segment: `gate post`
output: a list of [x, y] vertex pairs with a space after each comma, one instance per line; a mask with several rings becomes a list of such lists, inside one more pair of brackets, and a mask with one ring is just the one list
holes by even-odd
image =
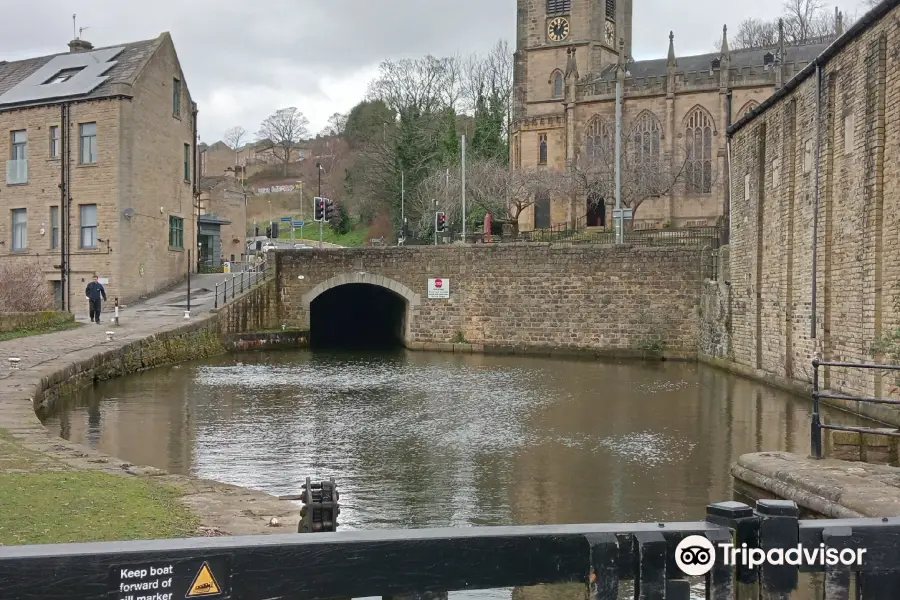
[[[731, 531], [731, 547], [737, 549], [746, 544], [746, 548], [757, 548], [759, 544], [759, 518], [750, 506], [740, 502], [728, 501], [708, 505], [706, 521], [726, 528]], [[741, 564], [722, 569], [718, 567], [722, 561], [718, 551], [716, 565], [709, 575], [708, 585], [711, 593], [709, 597], [716, 600], [758, 600], [758, 571]], [[714, 540], [714, 544], [723, 542]]]
[[[799, 545], [799, 508], [795, 502], [788, 500], [762, 499], [757, 502], [756, 512], [760, 518], [759, 529], [760, 549], [768, 554], [772, 549], [786, 551]], [[798, 566], [789, 564], [773, 565], [764, 562], [760, 567], [760, 600], [788, 600], [798, 585]]]

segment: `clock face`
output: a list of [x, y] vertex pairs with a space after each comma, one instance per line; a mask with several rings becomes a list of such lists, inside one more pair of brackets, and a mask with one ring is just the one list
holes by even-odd
[[548, 22], [548, 36], [551, 41], [563, 41], [569, 36], [569, 24], [568, 20], [562, 17], [557, 17]]
[[613, 23], [608, 20], [605, 25], [605, 40], [608, 46], [614, 46], [615, 38], [615, 27]]

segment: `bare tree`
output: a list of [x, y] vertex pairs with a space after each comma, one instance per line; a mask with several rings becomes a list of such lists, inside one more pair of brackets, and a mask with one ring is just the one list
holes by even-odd
[[282, 163], [285, 177], [288, 173], [288, 166], [299, 144], [308, 134], [309, 120], [295, 107], [281, 108], [264, 120], [257, 135], [262, 150], [270, 152]]
[[504, 135], [508, 134], [508, 125], [511, 118], [513, 70], [513, 54], [505, 40], [499, 40], [487, 55], [472, 54], [462, 62], [462, 110], [471, 113], [475, 111], [480, 101], [488, 99], [493, 102], [499, 102], [503, 104], [506, 117], [504, 125]]
[[224, 133], [223, 140], [231, 150], [237, 152], [242, 146], [247, 137], [248, 133], [242, 126], [236, 126], [229, 129]]
[[[838, 29], [838, 18], [845, 29], [858, 19], [855, 13], [845, 14], [829, 8], [820, 0], [785, 0], [781, 18], [769, 20], [754, 18], [748, 18], [741, 22], [735, 34], [729, 37], [729, 45], [732, 50], [770, 48], [775, 48], [779, 43], [779, 20], [781, 20], [784, 32], [784, 43], [789, 46], [824, 42], [834, 37]], [[720, 36], [715, 43], [715, 50], [720, 49], [722, 40]], [[876, 4], [880, 0], [864, 0]]]
[[0, 304], [6, 312], [33, 312], [53, 309], [53, 297], [47, 282], [38, 269], [30, 268], [23, 263], [18, 263], [10, 261], [3, 261], [0, 265]]
[[404, 59], [397, 61], [385, 61], [380, 64], [378, 77], [370, 83], [368, 93], [369, 99], [383, 101], [388, 107], [399, 115], [436, 113], [446, 107], [457, 107], [461, 93], [461, 73], [460, 60], [455, 57], [438, 58], [430, 55], [417, 59]]
[[[484, 159], [467, 160], [466, 173], [466, 196], [469, 213], [476, 207], [492, 215], [493, 222], [507, 224], [518, 234], [520, 216], [535, 203], [538, 197], [560, 191], [566, 183], [566, 178], [561, 172], [551, 169], [526, 168], [513, 170], [501, 162]], [[462, 217], [462, 201], [460, 171], [458, 164], [448, 169], [435, 171], [421, 183], [411, 205], [411, 215], [418, 217], [418, 228], [420, 233], [426, 233], [433, 225], [434, 209], [446, 212], [449, 223], [459, 223]]]
[[[620, 167], [621, 198], [623, 207], [632, 209], [632, 219], [636, 218], [640, 207], [647, 199], [669, 195], [679, 182], [683, 182], [689, 192], [709, 193], [715, 184], [717, 172], [715, 158], [700, 154], [702, 141], [687, 140], [684, 150], [671, 155], [661, 151], [659, 131], [650, 115], [645, 114], [623, 128]], [[567, 171], [569, 193], [575, 198], [584, 197], [593, 206], [615, 204], [616, 153], [613, 124], [600, 119], [586, 137], [577, 158]], [[693, 143], [698, 144], [695, 153]]]
[[320, 134], [326, 136], [338, 136], [343, 135], [347, 123], [348, 115], [336, 112], [329, 118], [325, 127]]

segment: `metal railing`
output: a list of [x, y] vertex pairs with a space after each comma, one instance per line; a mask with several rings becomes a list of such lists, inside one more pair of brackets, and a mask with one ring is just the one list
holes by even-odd
[[[825, 573], [818, 597], [826, 600], [849, 599], [852, 588], [858, 600], [896, 598], [900, 583], [900, 565], [896, 558], [900, 518], [800, 520], [796, 503], [782, 500], [759, 500], [755, 509], [736, 501], [709, 505], [703, 521], [685, 522], [454, 528], [407, 530], [384, 530], [142, 541], [0, 547], [0, 599], [29, 600], [54, 594], [72, 600], [93, 600], [136, 597], [268, 599], [273, 598], [355, 598], [503, 588], [562, 583], [583, 583], [591, 600], [616, 600], [621, 592], [632, 589], [631, 597], [647, 600], [690, 600], [692, 584], [710, 599], [786, 598], [801, 587], [799, 573]], [[740, 559], [741, 555], [757, 562], [755, 568]]]
[[858, 396], [829, 390], [820, 390], [819, 367], [849, 368], [875, 370], [900, 371], [900, 365], [895, 365], [868, 363], [856, 363], [836, 361], [821, 361], [815, 358], [812, 362], [813, 370], [813, 387], [812, 391], [813, 407], [811, 418], [811, 455], [815, 458], [823, 458], [822, 430], [829, 430], [845, 431], [863, 433], [875, 433], [895, 437], [900, 437], [900, 430], [891, 431], [886, 429], [878, 429], [867, 427], [846, 426], [823, 423], [820, 411], [820, 400], [824, 399], [839, 400], [876, 404], [900, 406], [900, 400], [891, 398]]
[[223, 306], [228, 303], [229, 299], [234, 300], [236, 296], [251, 288], [257, 283], [266, 280], [270, 273], [270, 268], [267, 261], [265, 260], [255, 265], [255, 270], [250, 270], [227, 274], [224, 280], [215, 284], [215, 292], [214, 309], [219, 308], [221, 295], [221, 303]]

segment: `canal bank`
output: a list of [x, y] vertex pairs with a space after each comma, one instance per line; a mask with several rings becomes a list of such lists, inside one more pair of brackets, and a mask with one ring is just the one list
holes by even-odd
[[[52, 436], [42, 424], [37, 414], [52, 408], [60, 396], [103, 379], [226, 352], [230, 339], [228, 323], [248, 321], [248, 315], [236, 315], [232, 304], [215, 313], [207, 311], [185, 323], [183, 305], [176, 305], [177, 291], [122, 310], [120, 326], [88, 324], [76, 329], [0, 342], [0, 354], [5, 364], [9, 358], [18, 358], [17, 369], [9, 363], [0, 377], [0, 430], [5, 460], [0, 463], [0, 476], [26, 493], [28, 482], [46, 478], [48, 473], [61, 472], [59, 485], [73, 490], [96, 487], [95, 476], [137, 478], [143, 485], [131, 486], [134, 502], [145, 504], [150, 517], [145, 527], [133, 530], [136, 535], [151, 537], [171, 531], [162, 523], [153, 524], [152, 514], [168, 511], [170, 499], [189, 510], [189, 516], [173, 511], [171, 516], [190, 526], [192, 535], [256, 534], [284, 531], [299, 521], [299, 507], [260, 492], [213, 481], [198, 479], [131, 463]], [[8, 503], [24, 512], [31, 506], [36, 513], [16, 515], [18, 519], [36, 519], [39, 524], [51, 512], [76, 514], [83, 507], [54, 504], [50, 498], [32, 498], [30, 502]], [[142, 519], [129, 513], [129, 507], [122, 507], [122, 518]], [[66, 539], [64, 530], [50, 539]], [[274, 516], [282, 527], [269, 526]], [[245, 294], [264, 293], [263, 286]], [[86, 495], [81, 501], [92, 501]]]

